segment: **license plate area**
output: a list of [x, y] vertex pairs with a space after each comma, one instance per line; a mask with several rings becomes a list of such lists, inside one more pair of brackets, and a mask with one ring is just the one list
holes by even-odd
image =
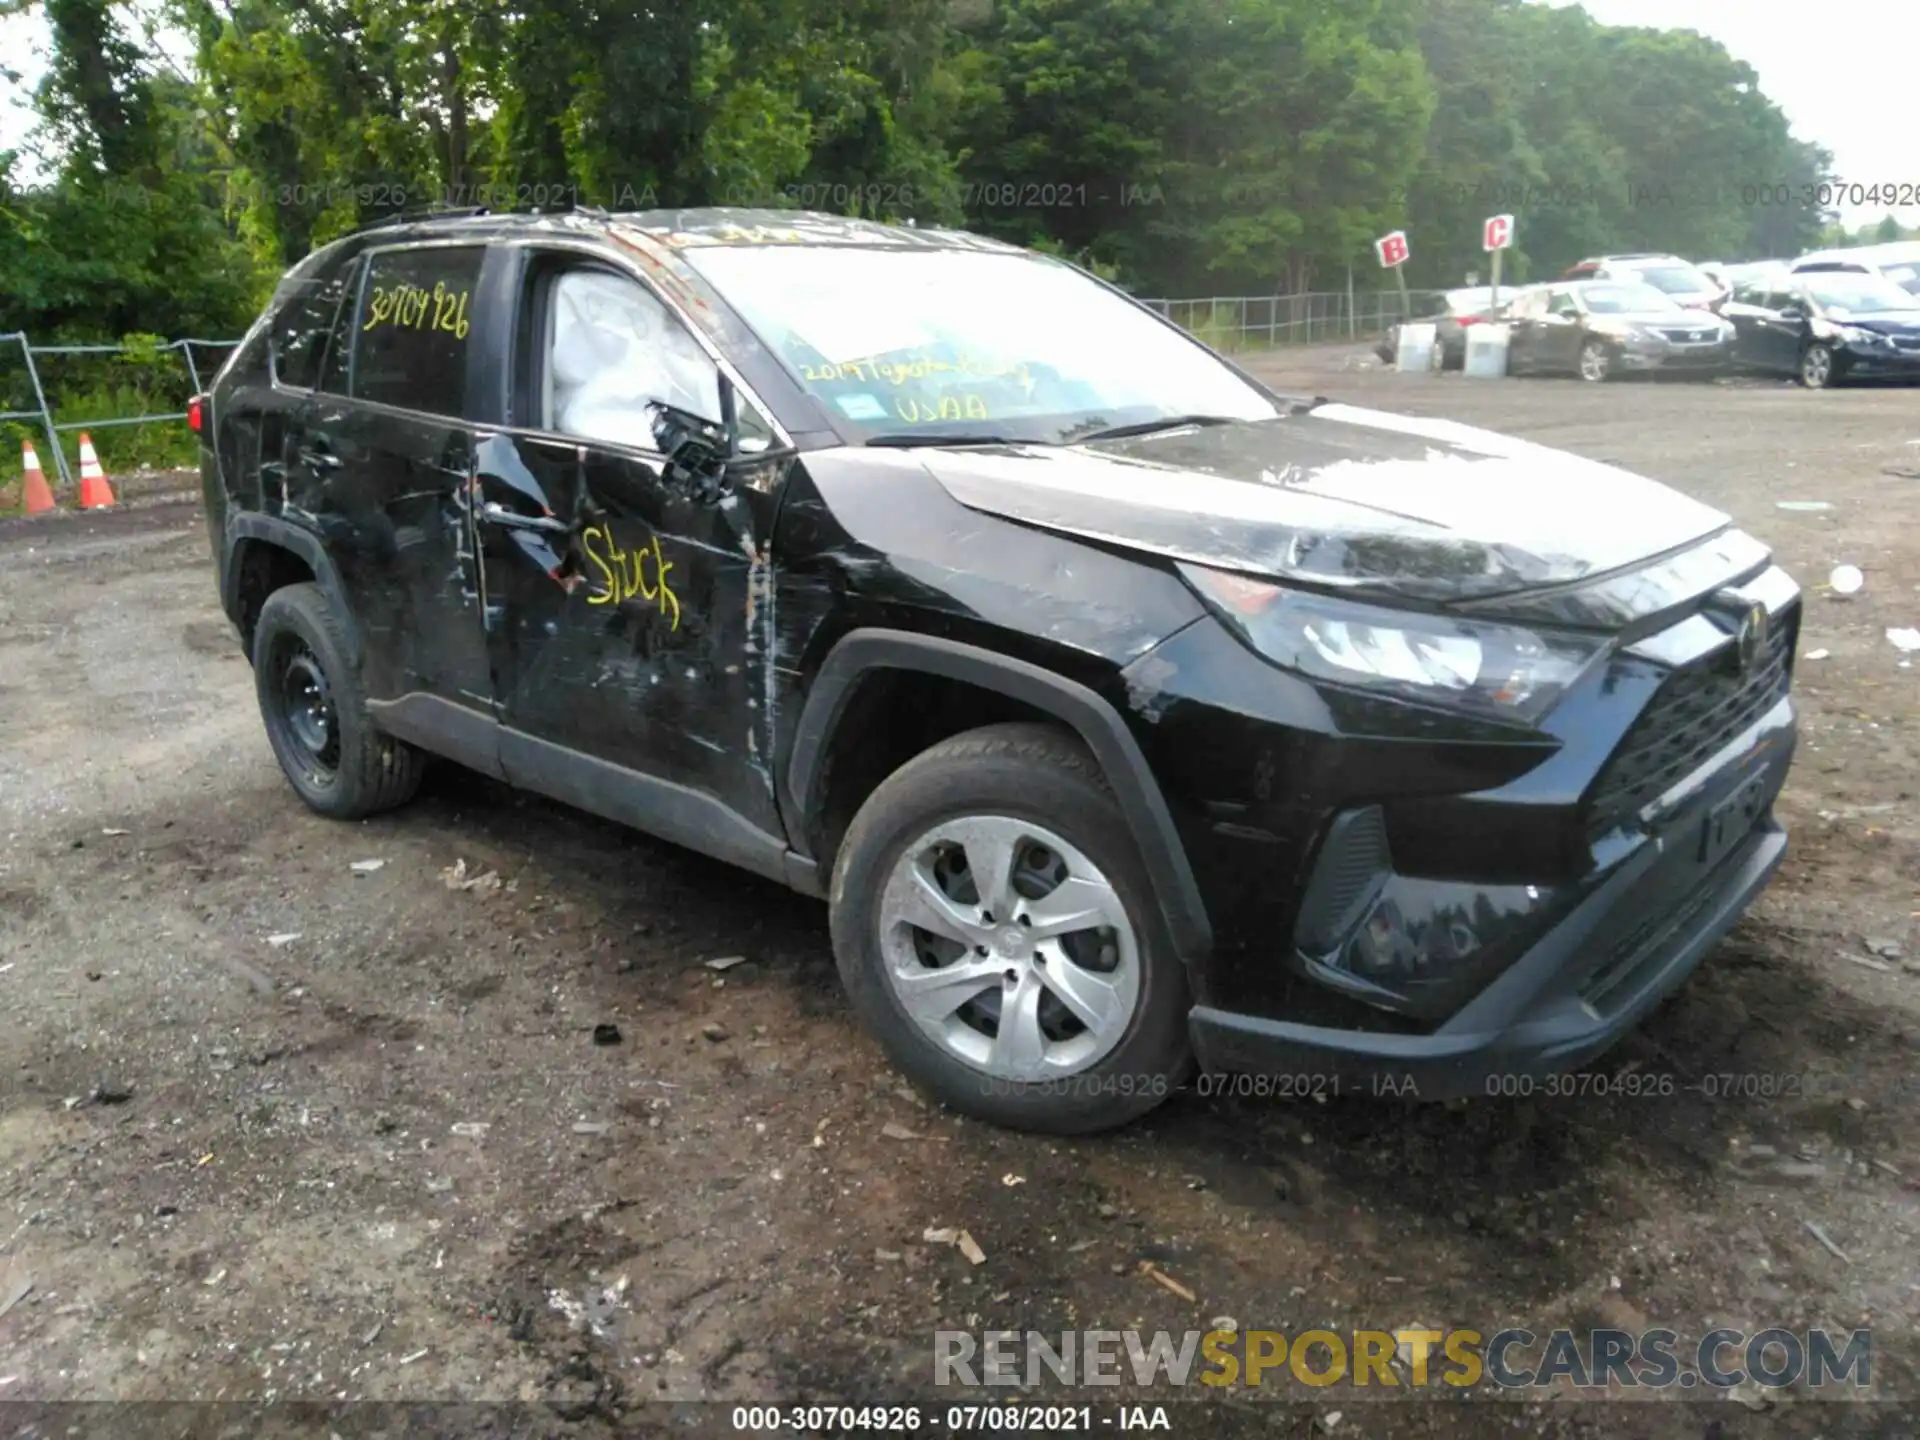
[[1763, 772], [1748, 777], [1730, 794], [1714, 805], [1703, 822], [1696, 857], [1703, 866], [1712, 867], [1746, 837], [1758, 820], [1765, 806], [1767, 775]]

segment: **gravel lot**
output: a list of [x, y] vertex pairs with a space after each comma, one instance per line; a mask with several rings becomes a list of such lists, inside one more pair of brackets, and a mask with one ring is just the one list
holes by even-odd
[[[1920, 1404], [1920, 915], [1915, 708], [1920, 679], [1885, 633], [1920, 621], [1920, 394], [1741, 383], [1605, 385], [1393, 375], [1340, 347], [1257, 366], [1290, 389], [1495, 427], [1653, 475], [1726, 509], [1775, 548], [1809, 593], [1800, 665], [1803, 748], [1782, 804], [1795, 844], [1778, 882], [1687, 988], [1603, 1064], [1674, 1076], [1669, 1096], [1488, 1100], [1445, 1108], [1354, 1098], [1318, 1104], [1183, 1097], [1123, 1135], [1065, 1143], [998, 1133], [925, 1108], [842, 1010], [821, 907], [750, 877], [447, 767], [403, 813], [352, 827], [311, 817], [278, 775], [255, 711], [249, 671], [218, 608], [198, 501], [156, 499], [118, 512], [0, 521], [0, 1400], [510, 1401], [579, 1436], [667, 1424], [659, 1401], [876, 1401], [927, 1394], [936, 1328], [1201, 1327], [1224, 1315], [1251, 1329], [1465, 1327], [1874, 1328], [1878, 1393]], [[1770, 1404], [1608, 1406], [1563, 1392], [1487, 1408], [1398, 1403], [1343, 1387], [1213, 1408], [1169, 1403], [1177, 1435], [1276, 1434], [1332, 1434], [1891, 1435], [1903, 1410], [1781, 1395]], [[964, 1226], [986, 1253], [983, 1265], [921, 1238], [929, 1226]], [[1824, 579], [1843, 560], [1867, 573], [1860, 596], [1832, 598]], [[1710, 1096], [1714, 1075], [1798, 1094]], [[1196, 1296], [1191, 1303], [1139, 1271], [1145, 1258]]]

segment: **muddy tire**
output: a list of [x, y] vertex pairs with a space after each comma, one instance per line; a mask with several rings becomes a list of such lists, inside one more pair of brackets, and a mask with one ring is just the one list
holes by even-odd
[[318, 586], [306, 583], [279, 588], [266, 599], [255, 628], [253, 660], [257, 696], [270, 743], [288, 781], [311, 809], [335, 819], [358, 819], [391, 809], [408, 802], [419, 788], [424, 766], [423, 752], [373, 728], [358, 671], [347, 661], [343, 622], [331, 601]]
[[1186, 1028], [1188, 992], [1125, 819], [1092, 757], [1071, 734], [1044, 724], [984, 726], [936, 745], [894, 772], [868, 797], [839, 848], [832, 879], [830, 921], [839, 972], [855, 1008], [896, 1065], [927, 1092], [962, 1114], [1017, 1129], [1060, 1134], [1086, 1133], [1119, 1126], [1155, 1108], [1183, 1082], [1192, 1063]]

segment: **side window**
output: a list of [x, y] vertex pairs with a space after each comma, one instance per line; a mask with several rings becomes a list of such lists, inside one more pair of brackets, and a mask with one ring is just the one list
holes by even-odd
[[719, 368], [658, 298], [632, 278], [597, 268], [575, 268], [560, 272], [549, 281], [538, 395], [541, 428], [568, 435], [650, 449], [656, 448], [650, 402], [662, 402], [718, 423], [722, 420]]
[[1552, 312], [1557, 315], [1577, 317], [1579, 313], [1579, 308], [1572, 291], [1559, 290], [1553, 293], [1551, 305]]
[[1735, 286], [1732, 298], [1737, 303], [1757, 307], [1768, 307], [1768, 291], [1764, 282], [1756, 281], [1744, 281]]
[[286, 282], [284, 298], [278, 301], [271, 333], [271, 354], [275, 381], [286, 386], [308, 390], [317, 384], [327, 344], [350, 293], [350, 281], [359, 274], [357, 264], [336, 265], [330, 273]]
[[461, 416], [466, 409], [467, 338], [477, 318], [471, 312], [472, 296], [478, 285], [485, 252], [480, 246], [430, 246], [375, 254], [371, 259], [355, 323], [348, 391], [357, 398], [448, 416]]
[[347, 269], [343, 277], [344, 301], [337, 312], [314, 388], [336, 394], [347, 394], [353, 350], [360, 284], [365, 268], [364, 260], [356, 259]]

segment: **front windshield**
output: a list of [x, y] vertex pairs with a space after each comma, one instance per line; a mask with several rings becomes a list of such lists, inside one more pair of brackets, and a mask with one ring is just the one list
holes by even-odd
[[992, 435], [1044, 443], [1063, 443], [1101, 428], [1197, 413], [1250, 420], [1275, 418], [1277, 406], [1200, 345], [1063, 263], [1032, 255], [945, 249], [884, 250], [870, 246], [713, 246], [685, 253], [811, 394], [825, 403], [842, 434], [855, 442], [884, 434]]
[[1634, 272], [1644, 284], [1669, 295], [1703, 293], [1717, 288], [1703, 273], [1689, 266], [1663, 266], [1638, 269]]
[[1617, 314], [1673, 311], [1681, 308], [1666, 293], [1647, 285], [1590, 285], [1582, 291], [1587, 310], [1597, 314]]
[[1881, 272], [1884, 278], [1901, 288], [1903, 292], [1911, 295], [1920, 293], [1920, 263], [1910, 264], [1902, 264], [1883, 266]]
[[1805, 282], [1805, 291], [1823, 312], [1838, 317], [1920, 309], [1920, 298], [1878, 276], [1853, 273], [1838, 273]]

